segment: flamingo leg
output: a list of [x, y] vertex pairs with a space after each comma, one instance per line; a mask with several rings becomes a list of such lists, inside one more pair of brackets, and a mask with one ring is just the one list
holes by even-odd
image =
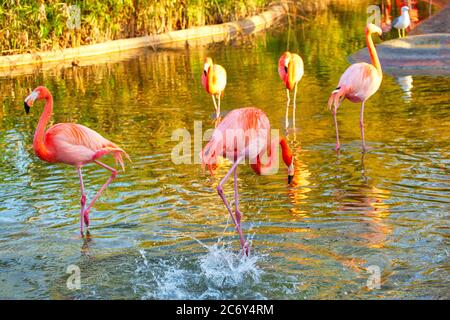
[[217, 104], [215, 98], [215, 96], [213, 95], [211, 95], [213, 100], [214, 105], [216, 113], [216, 117], [217, 119], [218, 109]]
[[86, 201], [86, 196], [85, 192], [83, 179], [81, 169], [81, 167], [77, 167], [77, 170], [80, 182], [81, 193], [81, 197], [80, 204], [81, 202], [80, 221], [80, 232], [82, 236], [83, 234], [83, 222], [84, 212]]
[[[236, 161], [227, 173], [222, 179], [217, 187], [217, 191], [228, 211], [236, 227], [236, 229], [239, 235], [240, 239], [241, 246], [245, 254], [248, 256], [248, 242], [245, 241], [241, 227], [240, 222], [241, 216], [240, 212], [236, 211], [236, 218], [233, 214], [230, 206], [227, 200], [223, 190], [223, 185], [231, 174], [236, 171], [237, 166], [243, 158], [241, 155]], [[237, 189], [237, 173], [235, 173], [235, 199], [236, 201]]]
[[285, 119], [285, 123], [286, 129], [288, 128], [289, 124], [288, 117], [288, 113], [290, 101], [290, 96], [288, 88], [287, 90], [286, 88], [287, 98], [286, 112]]
[[[234, 186], [235, 202], [234, 200], [235, 207], [235, 211], [236, 221], [239, 226], [240, 232], [240, 238], [244, 238], [242, 234], [241, 223], [240, 225], [242, 215], [238, 207], [239, 207], [238, 183], [237, 172], [238, 168], [236, 167], [234, 171]], [[243, 253], [247, 255], [248, 256], [250, 252], [250, 249], [248, 244], [249, 243], [244, 240]], [[242, 244], [242, 239], [241, 242]]]
[[337, 119], [337, 110], [339, 106], [340, 105], [334, 105], [333, 112], [333, 116], [335, 125], [336, 135], [336, 145], [335, 150], [338, 151], [339, 151], [340, 147], [339, 136], [338, 124]]
[[236, 218], [237, 222], [240, 223], [241, 216], [240, 212], [238, 208], [239, 204], [238, 193], [238, 186], [237, 181], [238, 183], [237, 176], [237, 166], [236, 169], [234, 171], [234, 185], [235, 203], [234, 201], [235, 206]]
[[360, 125], [362, 140], [362, 146], [363, 152], [367, 151], [367, 147], [365, 143], [364, 128], [364, 105], [365, 101], [363, 101], [361, 106], [360, 119]]
[[294, 130], [295, 128], [296, 119], [295, 121], [296, 114], [296, 101], [297, 89], [298, 81], [295, 85], [294, 93], [293, 108], [293, 126]]
[[218, 103], [216, 115], [216, 118], [219, 118], [220, 116], [220, 103], [221, 97], [220, 99], [221, 93], [219, 93], [218, 98]]
[[117, 175], [117, 170], [113, 168], [108, 166], [100, 161], [94, 160], [95, 163], [99, 165], [112, 172], [111, 176], [109, 178], [106, 182], [100, 189], [92, 200], [88, 207], [87, 208], [84, 213], [84, 220], [87, 227], [89, 226], [89, 213], [92, 207], [102, 193], [114, 179]]

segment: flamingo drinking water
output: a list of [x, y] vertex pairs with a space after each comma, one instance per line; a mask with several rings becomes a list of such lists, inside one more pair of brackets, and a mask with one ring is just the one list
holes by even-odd
[[[277, 145], [281, 146], [283, 160], [288, 168], [288, 184], [292, 181], [294, 174], [293, 155], [285, 139], [281, 138], [275, 140], [271, 140], [270, 131], [270, 124], [266, 115], [262, 110], [251, 107], [232, 110], [228, 113], [214, 131], [211, 139], [202, 151], [202, 166], [208, 166], [211, 171], [219, 156], [227, 158], [234, 163], [231, 168], [222, 179], [217, 187], [217, 191], [225, 205], [235, 225], [240, 237], [240, 241], [244, 254], [249, 255], [249, 244], [245, 239], [241, 227], [241, 213], [238, 207], [239, 202], [237, 182], [237, 166], [247, 158], [252, 168], [256, 174], [261, 174], [266, 175], [271, 173], [278, 164], [277, 151]], [[225, 182], [233, 172], [234, 178], [235, 214], [233, 215], [232, 211], [223, 191], [223, 186]], [[268, 160], [263, 164], [262, 162], [263, 156], [268, 153]]]
[[[45, 100], [46, 103], [35, 132], [33, 143], [33, 148], [36, 154], [41, 160], [52, 163], [65, 163], [76, 167], [79, 176], [81, 192], [80, 232], [83, 234], [83, 220], [87, 228], [89, 225], [89, 213], [92, 207], [101, 194], [113, 180], [117, 174], [117, 170], [97, 160], [107, 154], [112, 154], [124, 171], [124, 166], [122, 155], [129, 158], [126, 152], [115, 144], [104, 138], [96, 132], [82, 125], [71, 123], [60, 123], [52, 126], [45, 132], [45, 128], [51, 117], [53, 108], [53, 98], [47, 87], [39, 86], [25, 99], [24, 104], [25, 110], [28, 115], [31, 107], [36, 100]], [[83, 165], [87, 164], [92, 162], [93, 162], [108, 170], [112, 173], [110, 177], [100, 189], [85, 210], [86, 197], [81, 169]]]
[[[216, 112], [216, 119], [218, 119], [220, 115], [220, 100], [223, 95], [224, 90], [226, 85], [227, 78], [225, 69], [221, 66], [213, 63], [212, 59], [210, 57], [206, 57], [204, 64], [204, 67], [202, 75], [202, 84], [205, 89], [212, 97], [214, 105]], [[216, 97], [218, 101], [216, 104]]]
[[289, 125], [288, 117], [288, 113], [290, 101], [290, 91], [294, 88], [293, 105], [293, 126], [295, 127], [296, 101], [297, 87], [298, 83], [301, 79], [304, 73], [303, 59], [299, 55], [286, 51], [280, 58], [278, 64], [278, 69], [279, 75], [281, 79], [284, 83], [286, 87], [287, 99], [285, 122], [286, 129]]
[[352, 102], [361, 102], [360, 121], [360, 127], [362, 139], [362, 147], [363, 151], [367, 151], [364, 135], [364, 125], [363, 118], [365, 101], [377, 91], [380, 86], [382, 79], [382, 69], [371, 36], [372, 33], [376, 33], [381, 36], [382, 30], [374, 24], [368, 24], [365, 29], [366, 41], [372, 64], [362, 62], [353, 64], [344, 72], [340, 79], [337, 87], [332, 93], [328, 101], [328, 107], [334, 106], [333, 110], [333, 114], [336, 132], [336, 150], [340, 149], [338, 126], [336, 115], [337, 115], [337, 110], [341, 103], [346, 98]]

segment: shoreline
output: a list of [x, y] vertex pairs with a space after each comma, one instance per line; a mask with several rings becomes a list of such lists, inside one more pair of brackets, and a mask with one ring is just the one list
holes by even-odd
[[154, 49], [181, 46], [195, 46], [232, 40], [240, 35], [249, 35], [267, 29], [272, 26], [288, 14], [288, 6], [281, 4], [276, 4], [268, 7], [267, 10], [258, 15], [233, 22], [197, 27], [181, 30], [171, 31], [166, 33], [141, 37], [114, 40], [96, 44], [82, 46], [75, 48], [68, 48], [60, 50], [31, 53], [12, 55], [0, 56], [0, 74], [4, 74], [13, 71], [19, 67], [42, 65], [48, 63], [63, 62], [70, 63], [77, 65], [79, 60], [137, 49], [150, 47]]

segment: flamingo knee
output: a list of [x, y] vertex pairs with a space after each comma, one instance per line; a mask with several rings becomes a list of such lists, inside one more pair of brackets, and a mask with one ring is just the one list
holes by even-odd
[[84, 207], [86, 203], [86, 194], [83, 193], [81, 197], [81, 198], [80, 202], [82, 207]]

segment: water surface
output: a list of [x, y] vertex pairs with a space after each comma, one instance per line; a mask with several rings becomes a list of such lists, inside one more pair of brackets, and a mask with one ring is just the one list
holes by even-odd
[[[383, 298], [450, 298], [448, 258], [450, 193], [449, 179], [450, 81], [449, 77], [415, 76], [395, 77], [385, 74], [379, 91], [366, 104], [366, 142], [373, 148], [363, 156], [360, 149], [359, 105], [345, 101], [338, 112], [342, 149], [338, 156], [333, 150], [335, 141], [333, 119], [326, 107], [328, 97], [348, 64], [346, 56], [365, 46], [364, 31], [366, 3], [333, 6], [304, 22], [294, 21], [268, 32], [223, 45], [162, 51], [147, 50], [119, 55], [119, 62], [105, 57], [96, 65], [38, 71], [26, 75], [0, 79], [0, 298], [155, 299], [259, 298], [264, 299]], [[305, 63], [305, 74], [299, 86], [296, 129], [288, 132], [287, 138], [295, 154], [296, 177], [293, 186], [287, 186], [285, 167], [272, 177], [257, 176], [247, 167], [239, 167], [240, 209], [244, 213], [243, 228], [252, 241], [252, 256], [248, 259], [240, 259], [238, 238], [230, 224], [226, 230], [227, 213], [214, 188], [229, 166], [224, 165], [213, 178], [198, 165], [175, 165], [169, 156], [176, 143], [170, 139], [174, 129], [186, 128], [193, 134], [194, 121], [202, 121], [204, 130], [212, 127], [213, 105], [200, 83], [203, 58], [209, 55], [228, 70], [228, 83], [222, 105], [223, 114], [235, 108], [254, 105], [268, 113], [273, 128], [282, 128], [285, 109], [285, 92], [277, 74], [277, 59], [287, 49], [301, 53]], [[77, 122], [88, 126], [123, 147], [133, 160], [111, 185], [92, 210], [90, 237], [82, 240], [79, 235], [79, 186], [76, 171], [72, 167], [41, 162], [32, 152], [32, 138], [43, 104], [36, 104], [28, 117], [23, 113], [23, 100], [32, 89], [43, 83], [54, 95], [54, 122]], [[94, 164], [84, 167], [84, 177], [89, 199], [108, 178], [108, 172]], [[66, 289], [67, 267], [73, 264], [81, 269], [81, 289], [73, 291]], [[369, 290], [366, 285], [369, 266], [381, 268], [381, 289]], [[228, 198], [233, 196], [231, 180], [225, 187]]]

